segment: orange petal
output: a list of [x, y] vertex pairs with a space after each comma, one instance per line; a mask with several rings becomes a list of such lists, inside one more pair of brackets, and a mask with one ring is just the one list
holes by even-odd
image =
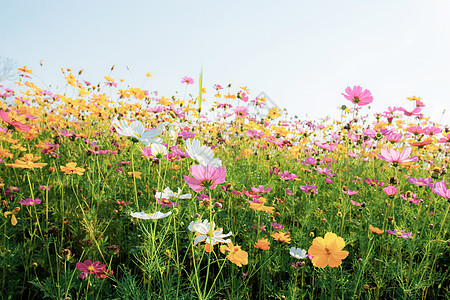
[[331, 253], [331, 257], [332, 256], [337, 259], [343, 260], [344, 259], [348, 256], [349, 252], [347, 251], [342, 250], [340, 251], [334, 251]]
[[16, 218], [14, 214], [12, 214], [11, 223], [13, 226], [17, 225], [17, 223], [18, 223]]
[[323, 238], [321, 237], [316, 237], [313, 241], [313, 245], [320, 246], [318, 247], [325, 248], [327, 244]]
[[326, 255], [326, 252], [324, 248], [313, 244], [308, 250], [308, 253], [313, 256], [321, 256]]
[[328, 263], [330, 267], [336, 267], [342, 264], [342, 260], [335, 257], [332, 256], [334, 255], [330, 255], [329, 258]]
[[328, 245], [336, 240], [338, 236], [334, 233], [330, 232], [327, 232], [324, 237], [324, 239], [327, 245]]
[[317, 256], [313, 258], [312, 262], [315, 267], [321, 268], [325, 268], [328, 264], [329, 255], [323, 255], [321, 256]]

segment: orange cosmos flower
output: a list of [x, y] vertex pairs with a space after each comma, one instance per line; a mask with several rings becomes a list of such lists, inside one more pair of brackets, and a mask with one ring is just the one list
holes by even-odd
[[21, 72], [28, 73], [32, 73], [32, 70], [28, 69], [25, 65], [23, 68], [19, 68], [16, 70], [19, 70]]
[[280, 243], [284, 242], [290, 244], [291, 238], [289, 238], [290, 233], [289, 232], [285, 233], [281, 232], [276, 232], [271, 235], [271, 237], [272, 237], [276, 240], [280, 242]]
[[130, 177], [134, 177], [138, 179], [141, 179], [141, 176], [142, 172], [138, 172], [137, 171], [133, 172], [127, 172], [127, 173]]
[[38, 160], [41, 158], [39, 157], [34, 157], [33, 154], [24, 154], [26, 155], [22, 158], [18, 160], [16, 160], [14, 164], [7, 164], [7, 166], [10, 166], [16, 168], [28, 169], [41, 168], [47, 165], [47, 163], [35, 163], [34, 161]]
[[220, 246], [220, 250], [224, 255], [226, 251], [227, 253], [228, 251], [227, 259], [238, 266], [238, 267], [242, 267], [242, 265], [247, 265], [248, 263], [248, 253], [245, 251], [241, 250], [241, 247], [230, 242], [231, 243], [227, 243], [227, 245], [222, 245]]
[[83, 175], [85, 170], [84, 168], [76, 167], [77, 164], [73, 162], [69, 162], [71, 163], [67, 163], [66, 166], [60, 166], [60, 170], [64, 172], [64, 174], [72, 174]]
[[327, 232], [324, 238], [320, 237], [315, 238], [313, 242], [308, 251], [309, 255], [313, 256], [312, 262], [315, 267], [324, 268], [328, 265], [331, 267], [336, 267], [342, 264], [342, 260], [348, 256], [349, 252], [342, 250], [345, 246], [345, 242], [342, 237], [338, 237], [335, 233]]
[[263, 250], [269, 250], [270, 248], [270, 241], [269, 243], [268, 239], [262, 238], [258, 240], [254, 245], [255, 248], [265, 251]]
[[8, 149], [4, 149], [1, 145], [0, 147], [0, 157], [6, 157], [11, 159], [12, 157], [13, 159], [13, 154], [11, 153], [10, 152]]
[[17, 207], [11, 211], [8, 211], [4, 212], [4, 217], [7, 218], [9, 214], [10, 216], [11, 214], [11, 224], [14, 226], [16, 226], [18, 222], [15, 216], [15, 214], [16, 214], [20, 211], [20, 207]]
[[384, 233], [384, 230], [382, 230], [378, 228], [374, 227], [371, 225], [369, 225], [369, 228], [372, 233], [380, 234]]
[[275, 208], [270, 206], [264, 206], [264, 204], [266, 201], [267, 200], [263, 197], [260, 197], [259, 199], [260, 203], [255, 202], [251, 202], [249, 207], [256, 211], [263, 211], [267, 213], [273, 213]]

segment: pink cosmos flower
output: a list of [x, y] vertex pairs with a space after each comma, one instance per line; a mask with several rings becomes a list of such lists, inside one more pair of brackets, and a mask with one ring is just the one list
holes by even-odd
[[293, 179], [297, 178], [297, 175], [296, 175], [292, 173], [292, 174], [287, 171], [283, 171], [285, 172], [279, 172], [278, 175], [283, 179], [287, 181], [291, 180], [295, 180]]
[[246, 134], [249, 138], [260, 138], [265, 135], [264, 134], [263, 132], [259, 132], [256, 130], [248, 130]]
[[151, 150], [151, 148], [150, 147], [146, 147], [144, 146], [143, 150], [141, 147], [141, 151], [142, 155], [149, 159], [153, 156]]
[[398, 189], [394, 186], [387, 186], [382, 190], [387, 194], [385, 195], [391, 196], [396, 195], [398, 193]]
[[253, 192], [258, 193], [269, 193], [272, 189], [272, 187], [263, 188], [265, 187], [263, 185], [259, 185], [258, 188], [252, 187], [251, 188]]
[[242, 106], [239, 106], [235, 108], [234, 113], [237, 115], [235, 116], [242, 117], [249, 115], [247, 114], [249, 113], [247, 108]]
[[100, 264], [100, 262], [99, 261], [93, 262], [90, 260], [85, 260], [83, 263], [79, 262], [76, 263], [76, 268], [81, 271], [89, 274], [102, 273], [106, 271], [105, 264]]
[[19, 204], [24, 205], [32, 206], [35, 205], [39, 204], [43, 201], [41, 199], [37, 198], [34, 199], [34, 202], [32, 198], [27, 198], [24, 200], [23, 198], [20, 202], [19, 200]]
[[420, 114], [419, 113], [421, 112], [421, 108], [419, 107], [414, 108], [412, 111], [407, 111], [405, 108], [401, 107], [396, 110], [401, 111], [403, 112], [405, 116], [414, 116], [421, 117], [424, 115]]
[[411, 177], [407, 180], [412, 184], [422, 187], [423, 186], [427, 186], [433, 188], [432, 179], [430, 178], [425, 178], [427, 179], [421, 178], [417, 178]]
[[358, 191], [344, 190], [343, 188], [342, 192], [347, 195], [350, 196], [354, 195], [360, 192]]
[[352, 90], [350, 87], [347, 87], [345, 91], [348, 94], [342, 94], [346, 99], [357, 105], [362, 106], [369, 104], [373, 101], [373, 98], [370, 91], [366, 89], [363, 92], [363, 89], [359, 86], [354, 86]]
[[271, 224], [274, 229], [277, 230], [282, 230], [283, 228], [283, 227], [280, 223], [274, 222]]
[[89, 273], [90, 274], [94, 274], [97, 278], [102, 279], [106, 278], [110, 275], [113, 274], [113, 270], [106, 270], [105, 264], [100, 264], [100, 262], [99, 261], [93, 262], [90, 260], [86, 260], [82, 263], [80, 262], [76, 263], [76, 268], [82, 272], [79, 276], [80, 279], [86, 279]]
[[406, 148], [402, 151], [401, 155], [397, 150], [393, 149], [382, 149], [381, 151], [381, 155], [377, 154], [379, 158], [388, 162], [395, 163], [399, 164], [400, 163], [414, 162], [418, 160], [418, 156], [409, 157], [409, 156], [411, 152], [411, 148]]
[[7, 112], [3, 111], [0, 110], [0, 119], [14, 127], [14, 128], [27, 132], [32, 128], [18, 121], [11, 121]]
[[439, 128], [434, 126], [430, 126], [432, 127], [425, 127], [424, 129], [426, 134], [430, 136], [441, 133], [442, 131], [443, 130]]
[[446, 183], [445, 185], [444, 181], [440, 181], [435, 184], [435, 187], [432, 188], [433, 192], [438, 195], [445, 198], [450, 199], [450, 190], [446, 188]]
[[357, 206], [362, 206], [362, 203], [360, 203], [356, 201], [351, 200], [351, 204]]
[[439, 143], [445, 143], [450, 142], [450, 133], [448, 133], [444, 138], [440, 138], [439, 141]]
[[317, 194], [318, 192], [318, 186], [316, 185], [307, 185], [307, 184], [304, 186], [300, 186], [300, 188], [304, 193], [309, 194], [307, 193], [312, 194]]
[[217, 185], [225, 182], [226, 172], [226, 167], [218, 167], [216, 168], [208, 165], [204, 166], [198, 165], [193, 165], [191, 168], [191, 173], [194, 178], [184, 175], [183, 174], [184, 179], [193, 190], [197, 192], [201, 192], [205, 188], [214, 189]]
[[402, 134], [396, 133], [391, 133], [393, 134], [386, 135], [384, 138], [388, 141], [392, 143], [396, 143], [401, 141], [402, 137]]
[[417, 205], [422, 202], [423, 202], [423, 199], [418, 199], [416, 195], [410, 192], [405, 193], [407, 194], [401, 194], [400, 196], [402, 200], [408, 201], [413, 203]]
[[407, 128], [407, 131], [414, 134], [415, 135], [416, 135], [420, 134], [425, 133], [425, 129], [419, 126], [411, 126]]
[[386, 230], [387, 233], [395, 235], [398, 237], [401, 237], [405, 239], [410, 238], [412, 239], [412, 232], [406, 233], [406, 230], [400, 230], [394, 229], [394, 231], [388, 230]]
[[191, 78], [187, 76], [186, 76], [182, 78], [181, 83], [185, 83], [189, 85], [189, 84], [193, 84], [194, 82], [195, 81]]

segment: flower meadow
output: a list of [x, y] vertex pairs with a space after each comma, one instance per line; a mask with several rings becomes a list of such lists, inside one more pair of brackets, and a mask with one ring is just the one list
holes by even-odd
[[3, 299], [381, 299], [443, 299], [449, 296], [449, 208], [450, 190], [446, 167], [449, 162], [450, 129], [426, 118], [426, 106], [420, 97], [410, 97], [381, 112], [371, 112], [370, 104], [376, 100], [368, 89], [357, 86], [343, 88], [339, 119], [302, 120], [274, 107], [261, 114], [267, 99], [254, 97], [247, 87], [206, 87], [186, 75], [179, 83], [184, 96], [163, 97], [105, 75], [105, 81], [94, 85], [83, 78], [82, 73], [62, 69], [66, 84], [62, 89], [51, 91], [41, 87], [32, 70], [23, 67], [14, 88], [0, 87], [0, 189], [2, 213], [0, 248], [0, 294]]

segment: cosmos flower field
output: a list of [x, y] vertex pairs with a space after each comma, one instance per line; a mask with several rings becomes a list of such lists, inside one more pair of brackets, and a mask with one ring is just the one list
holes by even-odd
[[267, 99], [255, 97], [248, 87], [202, 86], [202, 81], [185, 76], [178, 84], [181, 93], [176, 96], [164, 96], [134, 87], [110, 74], [104, 81], [94, 84], [84, 79], [82, 73], [64, 69], [65, 86], [56, 90], [41, 86], [30, 68], [19, 68], [20, 78], [12, 87], [0, 86], [0, 189], [2, 213], [0, 248], [0, 299], [445, 299], [449, 294], [450, 232], [448, 174], [450, 131], [445, 125], [432, 122], [426, 115], [426, 101], [408, 95], [383, 111], [372, 111], [370, 105], [377, 100], [366, 87], [343, 87], [338, 119], [302, 120], [267, 104]]

